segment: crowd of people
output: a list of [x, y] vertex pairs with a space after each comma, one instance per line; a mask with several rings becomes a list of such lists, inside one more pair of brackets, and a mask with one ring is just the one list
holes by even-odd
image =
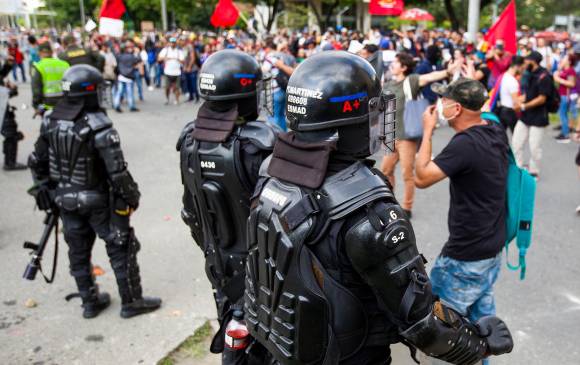
[[[495, 314], [493, 290], [501, 265], [501, 252], [505, 243], [505, 199], [508, 153], [511, 144], [517, 164], [539, 180], [544, 134], [550, 123], [550, 114], [557, 114], [560, 121], [555, 141], [561, 144], [580, 139], [578, 109], [580, 86], [580, 45], [571, 40], [549, 42], [525, 28], [519, 31], [517, 52], [508, 52], [504, 39], [488, 44], [480, 33], [475, 42], [467, 41], [460, 31], [409, 28], [382, 32], [378, 28], [366, 33], [341, 28], [338, 32], [331, 28], [321, 34], [315, 31], [295, 32], [283, 29], [271, 35], [256, 37], [240, 30], [233, 30], [222, 33], [178, 31], [165, 34], [149, 33], [113, 38], [91, 33], [81, 46], [80, 34], [70, 33], [59, 36], [49, 33], [10, 36], [6, 53], [12, 64], [14, 81], [26, 82], [25, 58], [31, 62], [33, 88], [44, 97], [33, 102], [35, 108], [52, 108], [46, 73], [40, 65], [43, 59], [51, 59], [51, 71], [57, 69], [60, 62], [93, 64], [114, 86], [112, 107], [119, 113], [125, 101], [130, 111], [137, 112], [135, 93], [144, 101], [144, 90], [165, 87], [166, 104], [179, 104], [182, 93], [195, 103], [201, 96], [211, 102], [200, 107], [196, 129], [185, 129], [180, 141], [183, 147], [200, 148], [193, 140], [222, 144], [230, 135], [204, 124], [210, 120], [227, 122], [230, 133], [237, 120], [241, 125], [257, 117], [256, 110], [248, 114], [238, 99], [243, 92], [227, 94], [236, 102], [220, 104], [211, 91], [217, 86], [205, 70], [230, 67], [226, 60], [241, 57], [251, 64], [257, 61], [260, 71], [230, 73], [245, 79], [263, 72], [270, 85], [272, 105], [268, 118], [278, 134], [289, 129], [300, 133], [280, 134], [282, 147], [273, 156], [272, 178], [311, 188], [322, 188], [321, 181], [311, 186], [303, 181], [319, 166], [310, 165], [299, 154], [313, 151], [312, 141], [330, 154], [330, 162], [337, 165], [337, 175], [345, 168], [345, 161], [361, 160], [375, 153], [375, 146], [361, 145], [362, 141], [373, 141], [369, 129], [359, 136], [344, 123], [360, 116], [342, 119], [334, 114], [334, 106], [324, 105], [330, 112], [316, 116], [321, 120], [306, 120], [304, 108], [313, 107], [296, 90], [321, 92], [318, 78], [309, 79], [308, 67], [333, 66], [355, 71], [363, 67], [355, 53], [367, 60], [372, 68], [365, 69], [365, 76], [371, 79], [361, 93], [354, 93], [358, 80], [345, 80], [344, 84], [351, 94], [334, 97], [342, 104], [341, 115], [354, 112], [353, 105], [368, 96], [394, 95], [396, 108], [393, 153], [384, 156], [380, 167], [390, 189], [395, 185], [395, 167], [400, 162], [404, 188], [399, 200], [405, 223], [412, 219], [415, 188], [426, 188], [446, 178], [450, 180], [449, 238], [431, 270], [430, 283], [434, 294], [455, 311], [475, 323]], [[350, 259], [366, 285], [370, 286], [389, 306], [387, 291], [364, 266], [374, 266], [355, 255]], [[440, 154], [433, 158], [430, 144], [434, 129], [446, 122], [456, 133]], [[224, 232], [194, 232], [198, 217], [206, 214], [188, 206], [184, 196], [185, 218], [198, 244], [212, 234], [222, 237]], [[286, 198], [277, 184], [269, 182], [256, 203], [271, 209], [266, 201]], [[194, 206], [203, 211], [204, 199], [192, 197], [206, 186], [197, 173], [185, 187], [185, 196], [200, 200]], [[390, 221], [381, 203], [367, 205], [369, 219], [376, 224]], [[429, 278], [420, 277], [423, 267], [414, 256], [408, 263], [414, 271], [414, 277], [399, 277], [407, 285], [407, 278], [420, 286]], [[325, 121], [337, 128], [338, 145], [329, 145], [332, 141], [323, 125]], [[292, 221], [301, 211], [284, 216], [287, 232], [305, 221]], [[335, 174], [329, 167], [321, 172], [329, 179]], [[526, 143], [530, 150], [529, 163], [524, 160]], [[323, 91], [334, 94], [341, 86], [334, 79], [335, 89]], [[380, 90], [369, 87], [376, 76]], [[330, 79], [334, 69], [321, 69]], [[494, 118], [481, 112], [491, 112], [498, 116], [499, 125]], [[243, 51], [228, 57], [227, 49]], [[335, 58], [328, 51], [346, 51]], [[215, 166], [215, 162], [201, 161], [201, 166]], [[311, 170], [290, 173], [297, 166]], [[329, 235], [324, 244], [336, 245]], [[263, 218], [257, 212], [250, 223]], [[40, 89], [33, 85], [40, 79], [43, 83]], [[235, 119], [229, 114], [235, 104]], [[197, 149], [180, 153], [198, 154]], [[306, 76], [290, 78], [295, 72]], [[412, 300], [404, 319], [410, 315]], [[263, 90], [253, 90], [252, 98]], [[423, 285], [416, 293], [425, 294]], [[67, 67], [63, 65], [59, 72], [64, 73]], [[229, 189], [228, 182], [218, 181]], [[414, 336], [406, 332], [411, 343]], [[580, 166], [580, 151], [576, 163]], [[500, 212], [492, 217], [488, 212]]]

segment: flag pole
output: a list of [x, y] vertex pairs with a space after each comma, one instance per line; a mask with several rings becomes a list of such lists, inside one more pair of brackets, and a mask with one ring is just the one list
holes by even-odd
[[477, 35], [479, 28], [480, 4], [480, 0], [469, 0], [468, 21], [468, 30], [469, 40], [475, 43], [476, 39], [477, 39]]

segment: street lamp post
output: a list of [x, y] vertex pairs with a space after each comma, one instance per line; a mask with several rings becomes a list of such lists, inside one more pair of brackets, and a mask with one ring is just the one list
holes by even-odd
[[84, 0], [79, 0], [80, 12], [81, 25], [81, 29], [84, 29], [85, 23], [86, 25], [85, 13], [84, 4]]
[[162, 25], [163, 31], [167, 31], [167, 13], [166, 0], [161, 0], [161, 5], [162, 21]]
[[468, 21], [468, 28], [469, 40], [475, 42], [477, 38], [477, 34], [479, 29], [480, 2], [480, 0], [469, 0]]

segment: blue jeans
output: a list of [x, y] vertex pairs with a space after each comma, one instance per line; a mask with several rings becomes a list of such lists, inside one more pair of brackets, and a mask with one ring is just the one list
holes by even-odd
[[12, 67], [13, 79], [14, 77], [15, 82], [18, 81], [17, 74], [17, 69], [20, 69], [21, 73], [22, 81], [25, 82], [26, 82], [26, 77], [24, 67], [24, 63], [19, 63], [21, 64], [14, 63]]
[[285, 96], [286, 94], [284, 90], [279, 89], [273, 93], [273, 109], [274, 115], [268, 118], [268, 122], [275, 125], [279, 126], [283, 131], [287, 130], [286, 126], [285, 115]]
[[154, 83], [157, 88], [161, 87], [161, 80], [163, 73], [163, 65], [159, 63], [158, 62], [155, 66], [155, 70]]
[[143, 101], [144, 100], [143, 95], [143, 78], [140, 74], [138, 70], [135, 70], [134, 73], [134, 84], [136, 84], [138, 92], [139, 100]]
[[569, 132], [569, 127], [570, 123], [568, 115], [570, 113], [572, 116], [572, 124], [578, 118], [578, 114], [577, 99], [571, 100], [569, 96], [561, 96], [561, 100], [559, 110], [559, 114], [562, 130], [562, 135], [567, 136]]
[[113, 107], [116, 109], [120, 107], [121, 99], [124, 95], [126, 98], [130, 109], [135, 109], [135, 103], [133, 85], [134, 82], [129, 82], [117, 81], [117, 89], [115, 95], [114, 94]]
[[186, 89], [185, 91], [189, 93], [189, 100], [199, 99], [199, 97], [197, 91], [197, 71], [192, 71], [194, 72], [185, 73]]
[[446, 257], [438, 256], [432, 268], [430, 277], [434, 294], [438, 295], [443, 302], [450, 307], [469, 319], [474, 322], [485, 316], [491, 315], [495, 315], [495, 303], [493, 293], [493, 286], [499, 274], [501, 263], [501, 253], [495, 257], [488, 259], [476, 261], [461, 261]]

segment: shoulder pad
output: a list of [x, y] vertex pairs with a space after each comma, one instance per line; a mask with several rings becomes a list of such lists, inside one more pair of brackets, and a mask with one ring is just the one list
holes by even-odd
[[95, 113], [86, 113], [85, 116], [88, 126], [94, 131], [98, 131], [112, 126], [112, 122], [105, 113], [101, 112]]
[[392, 192], [381, 177], [366, 166], [362, 162], [358, 162], [336, 174], [326, 178], [321, 188], [314, 193], [320, 207], [327, 212], [329, 218], [336, 220], [343, 218], [358, 209], [378, 199], [391, 198], [394, 200], [394, 196]]
[[259, 177], [269, 178], [270, 176], [267, 171], [272, 158], [272, 155], [269, 155], [262, 163], [259, 170]]
[[254, 121], [245, 123], [240, 130], [240, 137], [249, 139], [251, 142], [253, 144], [259, 148], [265, 150], [273, 150], [277, 137], [277, 133], [271, 125], [265, 122]]
[[187, 135], [195, 129], [195, 120], [191, 122], [187, 123], [183, 129], [178, 139], [176, 146], [176, 150], [179, 151], [181, 150], [181, 147]]

